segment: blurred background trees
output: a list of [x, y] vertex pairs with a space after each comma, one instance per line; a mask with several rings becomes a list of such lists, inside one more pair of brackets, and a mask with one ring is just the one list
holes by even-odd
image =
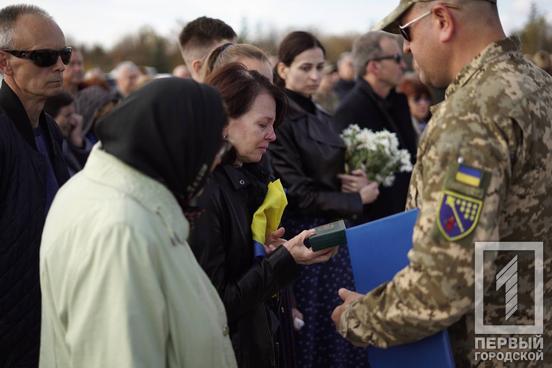
[[552, 24], [548, 23], [545, 16], [540, 11], [534, 3], [532, 3], [531, 9], [528, 20], [523, 28], [515, 33], [522, 40], [522, 49], [525, 54], [534, 55], [537, 51], [542, 50], [552, 52]]
[[[184, 22], [178, 22], [169, 36], [162, 36], [149, 26], [145, 26], [123, 37], [110, 48], [106, 49], [101, 45], [81, 45], [73, 43], [84, 53], [85, 68], [99, 67], [108, 73], [118, 63], [125, 60], [133, 60], [137, 65], [154, 67], [158, 73], [170, 73], [175, 66], [182, 63], [178, 43], [178, 34], [185, 24]], [[522, 49], [525, 54], [532, 55], [539, 50], [545, 50], [552, 53], [552, 25], [533, 2], [530, 14], [525, 24], [521, 29], [513, 33], [522, 40]], [[247, 19], [243, 19], [239, 36], [239, 42], [245, 42], [257, 45], [272, 55], [276, 54], [278, 43], [291, 29], [284, 30], [266, 29], [260, 24], [250, 27]], [[315, 29], [306, 29], [317, 35], [323, 43], [327, 51], [327, 58], [329, 62], [335, 63], [340, 53], [351, 49], [353, 41], [359, 34], [330, 35]]]

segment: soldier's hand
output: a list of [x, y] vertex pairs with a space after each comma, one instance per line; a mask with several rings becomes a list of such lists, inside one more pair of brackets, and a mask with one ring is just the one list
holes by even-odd
[[364, 296], [363, 294], [357, 293], [344, 288], [340, 288], [338, 292], [339, 297], [343, 300], [343, 304], [335, 308], [331, 316], [332, 319], [338, 330], [339, 330], [341, 316], [346, 309], [348, 308], [351, 303], [360, 298]]

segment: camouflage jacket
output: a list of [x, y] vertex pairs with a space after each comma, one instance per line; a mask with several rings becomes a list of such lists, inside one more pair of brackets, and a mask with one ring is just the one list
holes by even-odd
[[[407, 208], [420, 208], [413, 235], [413, 247], [408, 255], [410, 264], [389, 281], [353, 303], [342, 315], [340, 333], [354, 344], [386, 347], [416, 341], [448, 328], [457, 366], [462, 367], [479, 364], [475, 361], [474, 285], [475, 281], [475, 241], [544, 241], [544, 349], [545, 361], [552, 363], [550, 354], [552, 345], [551, 291], [552, 225], [552, 77], [523, 58], [516, 39], [508, 38], [489, 46], [469, 64], [465, 66], [447, 90], [445, 101], [432, 109], [433, 117], [421, 142], [411, 181]], [[486, 293], [491, 289], [489, 280], [504, 263], [504, 258], [493, 253], [484, 261]], [[516, 318], [520, 323], [533, 318], [525, 311], [534, 311], [533, 302], [520, 296]], [[504, 289], [502, 301], [485, 307], [485, 318], [504, 317]], [[519, 294], [523, 295], [529, 281], [520, 277]], [[537, 363], [522, 362], [519, 366], [542, 366], [543, 362]], [[496, 367], [498, 362], [480, 364]]]

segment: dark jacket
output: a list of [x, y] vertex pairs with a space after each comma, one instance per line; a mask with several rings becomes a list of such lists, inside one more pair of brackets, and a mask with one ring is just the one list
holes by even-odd
[[280, 178], [286, 190], [289, 203], [285, 216], [314, 216], [331, 218], [348, 217], [362, 214], [363, 208], [360, 195], [356, 193], [344, 193], [340, 191], [341, 183], [337, 175], [344, 172], [345, 144], [334, 129], [330, 120], [330, 116], [318, 109], [313, 114], [306, 111], [290, 98], [288, 111], [284, 120], [276, 129], [277, 140], [269, 146], [275, 176]]
[[[214, 172], [199, 202], [200, 206], [206, 210], [196, 221], [191, 232], [189, 243], [198, 261], [217, 289], [225, 306], [230, 329], [230, 335], [240, 368], [290, 367], [293, 357], [287, 357], [288, 363], [280, 362], [282, 347], [276, 336], [280, 321], [290, 317], [290, 311], [287, 306], [282, 310], [275, 295], [293, 281], [298, 274], [299, 268], [285, 247], [281, 247], [261, 260], [254, 259], [254, 251], [251, 228], [253, 214], [262, 202], [266, 193], [268, 182], [261, 180], [257, 170], [260, 165], [245, 165], [241, 169], [229, 165], [221, 165]], [[292, 342], [286, 341], [286, 348], [292, 347]]]
[[355, 81], [353, 80], [347, 80], [339, 79], [334, 87], [334, 91], [337, 95], [340, 101], [342, 101], [354, 87], [355, 85]]
[[[23, 106], [15, 93], [4, 82], [0, 90], [0, 367], [36, 367], [38, 363], [40, 333], [41, 301], [39, 278], [39, 247], [46, 214], [46, 184], [47, 162], [36, 147], [32, 127]], [[61, 149], [62, 136], [53, 120], [42, 112], [39, 123], [44, 131], [54, 172], [59, 187], [69, 178]]]
[[63, 139], [62, 146], [62, 150], [69, 172], [70, 176], [72, 176], [81, 170], [82, 170], [87, 160], [93, 146], [93, 145], [85, 136], [83, 140], [84, 147], [77, 147], [70, 142], [69, 139]]
[[[377, 95], [365, 79], [358, 79], [354, 88], [339, 106], [334, 117], [336, 128], [340, 132], [352, 124], [356, 124], [363, 128], [367, 128], [373, 131], [387, 130], [397, 134], [400, 149], [408, 149], [413, 164], [415, 162], [417, 146], [416, 141], [416, 133], [412, 125], [410, 113], [406, 96], [392, 90], [385, 100]], [[364, 214], [358, 223], [370, 221], [404, 211], [410, 179], [410, 173], [398, 173], [393, 185], [389, 187], [380, 186], [380, 194], [375, 202], [365, 206]]]

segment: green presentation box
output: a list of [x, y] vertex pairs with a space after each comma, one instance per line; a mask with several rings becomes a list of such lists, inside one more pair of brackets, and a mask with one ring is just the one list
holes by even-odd
[[343, 246], [347, 244], [347, 240], [345, 230], [347, 229], [343, 220], [338, 221], [320, 226], [315, 228], [316, 234], [311, 237], [304, 242], [305, 246], [312, 248], [313, 251], [318, 251], [320, 250], [337, 246]]

